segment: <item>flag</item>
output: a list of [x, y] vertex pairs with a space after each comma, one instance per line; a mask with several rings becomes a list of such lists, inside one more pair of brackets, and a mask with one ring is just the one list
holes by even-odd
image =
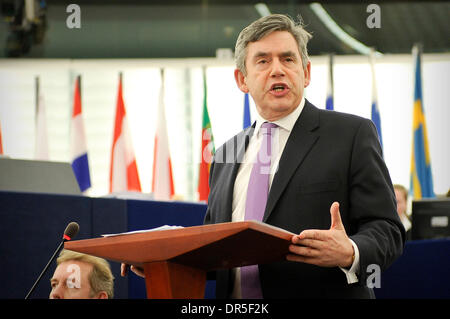
[[122, 88], [122, 75], [120, 72], [115, 121], [113, 142], [111, 155], [110, 176], [110, 192], [141, 191], [141, 188], [134, 151], [132, 145], [131, 137], [126, 116], [125, 104], [124, 104]]
[[334, 97], [334, 93], [333, 74], [333, 55], [329, 55], [329, 68], [327, 86], [326, 106], [327, 111], [328, 110], [334, 110], [334, 100], [333, 102]]
[[3, 146], [2, 137], [1, 128], [1, 124], [0, 127], [0, 155], [3, 155]]
[[421, 75], [421, 52], [420, 48], [417, 44], [413, 49], [413, 54], [415, 62], [414, 104], [413, 113], [413, 140], [411, 160], [411, 171], [410, 190], [414, 199], [418, 199], [435, 196], [433, 186], [429, 149], [426, 125], [425, 116], [423, 105]]
[[35, 144], [35, 160], [49, 160], [48, 139], [47, 133], [46, 116], [44, 100], [40, 90], [40, 84], [39, 77], [36, 77], [35, 84], [36, 82], [36, 104], [35, 131], [36, 135]]
[[249, 102], [249, 94], [247, 93], [245, 93], [244, 100], [244, 108], [243, 123], [243, 127], [244, 129], [250, 126], [251, 124], [251, 120]]
[[71, 136], [71, 156], [72, 162], [71, 164], [81, 192], [83, 192], [88, 189], [91, 185], [86, 139], [82, 114], [81, 91], [81, 78], [79, 75], [75, 81], [74, 98], [70, 130]]
[[207, 202], [210, 189], [209, 188], [209, 175], [210, 165], [212, 161], [212, 157], [215, 151], [214, 148], [214, 141], [212, 132], [211, 128], [211, 124], [208, 112], [207, 105], [207, 90], [206, 71], [207, 70], [203, 69], [203, 84], [204, 91], [203, 110], [202, 131], [201, 156], [201, 160], [199, 170], [199, 174], [198, 191], [199, 201], [203, 201]]
[[378, 135], [380, 144], [382, 149], [383, 149], [382, 133], [381, 128], [381, 123], [380, 112], [378, 106], [377, 94], [376, 85], [375, 69], [374, 58], [374, 51], [372, 48], [370, 55], [370, 60], [372, 75], [372, 96], [371, 115], [371, 119], [375, 125], [377, 130]]
[[157, 115], [156, 134], [155, 132], [154, 147], [153, 176], [152, 183], [152, 191], [156, 200], [170, 200], [174, 194], [174, 186], [171, 161], [169, 149], [168, 136], [165, 113], [164, 94], [164, 70], [161, 70], [161, 82]]

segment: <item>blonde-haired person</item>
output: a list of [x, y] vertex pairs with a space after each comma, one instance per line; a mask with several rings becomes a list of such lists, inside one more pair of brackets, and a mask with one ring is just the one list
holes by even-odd
[[411, 230], [412, 224], [407, 213], [408, 191], [403, 185], [397, 184], [393, 185], [394, 189], [397, 203], [397, 212], [406, 232], [406, 239], [409, 240], [411, 239]]
[[112, 274], [109, 263], [105, 259], [89, 255], [68, 250], [62, 250], [57, 260], [57, 267], [50, 281], [51, 285], [50, 299], [112, 299], [114, 294], [114, 277]]

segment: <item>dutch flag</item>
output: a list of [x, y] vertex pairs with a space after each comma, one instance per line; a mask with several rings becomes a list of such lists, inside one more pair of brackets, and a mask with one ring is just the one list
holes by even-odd
[[72, 167], [80, 188], [81, 192], [86, 191], [91, 185], [86, 139], [82, 116], [81, 97], [81, 92], [80, 88], [81, 84], [81, 78], [78, 76], [75, 83], [74, 100], [71, 124], [71, 151]]

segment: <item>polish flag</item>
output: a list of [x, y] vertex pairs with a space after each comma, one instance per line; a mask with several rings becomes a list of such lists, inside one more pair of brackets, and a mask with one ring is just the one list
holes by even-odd
[[157, 116], [157, 125], [154, 144], [154, 154], [153, 169], [152, 190], [155, 200], [170, 200], [174, 194], [174, 187], [171, 162], [169, 150], [168, 137], [164, 106], [164, 71], [161, 69], [161, 83]]
[[137, 167], [136, 161], [132, 145], [131, 137], [127, 121], [125, 108], [122, 91], [122, 75], [120, 73], [115, 123], [114, 134], [111, 157], [110, 174], [110, 192], [119, 192], [134, 191], [141, 192], [141, 187]]
[[81, 77], [78, 76], [75, 83], [74, 100], [70, 131], [71, 135], [71, 155], [72, 163], [71, 163], [74, 173], [79, 185], [81, 192], [83, 192], [88, 189], [91, 185], [86, 139], [82, 115], [81, 96]]

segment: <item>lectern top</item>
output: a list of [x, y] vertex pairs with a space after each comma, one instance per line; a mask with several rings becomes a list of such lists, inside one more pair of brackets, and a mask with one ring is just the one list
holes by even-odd
[[161, 261], [169, 261], [206, 270], [210, 270], [270, 262], [283, 259], [288, 252], [288, 247], [294, 234], [280, 228], [257, 221], [243, 221], [197, 226], [115, 236], [74, 241], [65, 243], [65, 249], [72, 250], [93, 255], [114, 261], [140, 266], [146, 263]]

